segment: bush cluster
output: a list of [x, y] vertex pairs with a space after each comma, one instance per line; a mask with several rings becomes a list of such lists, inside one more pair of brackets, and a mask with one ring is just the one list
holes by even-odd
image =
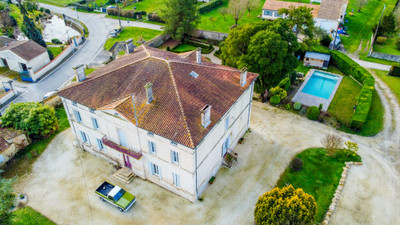
[[273, 105], [275, 105], [279, 104], [281, 100], [279, 96], [277, 95], [273, 96], [270, 98], [270, 103]]
[[376, 43], [379, 44], [383, 44], [387, 41], [387, 37], [379, 36], [381, 37], [377, 37]]
[[300, 102], [295, 102], [293, 106], [294, 109], [298, 111], [299, 110], [300, 110], [302, 105], [301, 104]]
[[[94, 10], [94, 8], [92, 7], [87, 6], [89, 5], [85, 5], [78, 3], [70, 3], [69, 5], [74, 7], [75, 8], [89, 12], [95, 11]], [[45, 11], [46, 13], [48, 12], [46, 11]]]
[[291, 161], [290, 166], [293, 170], [298, 171], [302, 170], [303, 164], [302, 160], [299, 158], [297, 157], [295, 158]]
[[395, 76], [400, 77], [400, 64], [396, 64], [398, 65], [393, 65], [390, 71], [389, 70], [389, 75], [391, 76]]
[[312, 106], [308, 108], [306, 113], [306, 117], [311, 120], [317, 120], [319, 115], [320, 115], [320, 111], [318, 107], [314, 106]]
[[198, 9], [199, 14], [204, 14], [211, 11], [212, 10], [216, 8], [222, 4], [222, 0], [213, 0], [211, 1], [210, 1], [201, 5]]
[[285, 78], [280, 82], [278, 86], [281, 88], [283, 88], [286, 92], [289, 91], [291, 83], [290, 79], [291, 78], [287, 77]]
[[148, 16], [148, 20], [151, 21], [163, 23], [165, 23], [165, 21], [163, 21], [159, 15], [155, 13], [149, 13]]
[[274, 87], [269, 90], [269, 94], [272, 96], [278, 96], [280, 99], [281, 100], [285, 99], [287, 96], [287, 92], [282, 88], [278, 86], [277, 86], [275, 87]]
[[[144, 11], [126, 10], [120, 10], [120, 12], [119, 12], [121, 17], [136, 19], [141, 19], [142, 17], [142, 16], [146, 15], [146, 12]], [[113, 8], [111, 8], [107, 10], [107, 14], [110, 15], [114, 16], [118, 16], [118, 10]]]
[[186, 39], [185, 38], [184, 43], [197, 47], [201, 47], [202, 49], [202, 54], [207, 54], [214, 50], [213, 44], [212, 46], [211, 44], [207, 45], [196, 42]]
[[51, 42], [54, 44], [62, 44], [62, 43], [59, 39], [53, 38], [55, 39], [51, 39]]

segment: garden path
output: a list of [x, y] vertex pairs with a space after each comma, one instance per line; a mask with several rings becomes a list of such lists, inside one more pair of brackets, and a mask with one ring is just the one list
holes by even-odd
[[211, 61], [213, 63], [221, 65], [222, 63], [221, 59], [217, 58], [219, 57], [214, 56], [214, 52], [220, 49], [219, 48], [219, 47], [215, 45], [214, 46], [214, 50], [211, 52], [207, 54], [203, 54], [203, 56], [208, 57]]

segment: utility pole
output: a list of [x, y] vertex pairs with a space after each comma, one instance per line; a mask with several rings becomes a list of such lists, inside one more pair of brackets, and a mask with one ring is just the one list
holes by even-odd
[[121, 29], [122, 26], [121, 25], [120, 15], [120, 12], [119, 7], [118, 0], [116, 0], [118, 14], [119, 25]]
[[372, 53], [373, 49], [373, 45], [375, 41], [377, 33], [378, 32], [382, 17], [386, 7], [386, 6], [385, 4], [381, 14], [380, 19], [374, 34], [373, 37], [371, 44], [370, 49], [368, 53], [368, 57], [370, 57]]

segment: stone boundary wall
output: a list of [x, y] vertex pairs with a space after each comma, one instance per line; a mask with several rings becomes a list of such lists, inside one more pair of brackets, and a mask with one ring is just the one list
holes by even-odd
[[146, 42], [145, 41], [145, 45], [156, 48], [163, 44], [166, 41], [171, 37], [169, 35], [159, 34], [159, 35], [150, 40]]
[[328, 225], [330, 221], [330, 219], [336, 207], [336, 205], [340, 199], [340, 195], [343, 189], [347, 176], [347, 174], [349, 170], [352, 165], [361, 165], [364, 163], [360, 162], [346, 162], [345, 165], [346, 165], [343, 169], [343, 170], [339, 184], [335, 192], [334, 197], [332, 200], [332, 201], [322, 223], [324, 225]]
[[382, 53], [374, 52], [372, 52], [371, 55], [372, 58], [382, 59], [390, 61], [392, 61], [400, 63], [400, 55], [394, 55]]
[[15, 96], [15, 94], [13, 89], [10, 89], [9, 91], [0, 96], [0, 105], [4, 104], [5, 103]]
[[192, 36], [198, 38], [210, 39], [212, 40], [221, 41], [226, 37], [229, 35], [226, 33], [216, 32], [212, 31], [200, 30], [196, 30], [190, 34]]

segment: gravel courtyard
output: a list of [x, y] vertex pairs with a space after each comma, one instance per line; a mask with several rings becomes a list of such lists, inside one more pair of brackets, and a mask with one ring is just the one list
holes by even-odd
[[[320, 138], [328, 133], [338, 133], [344, 137], [360, 144], [359, 152], [365, 165], [351, 168], [340, 200], [331, 220], [331, 224], [399, 224], [398, 216], [399, 202], [398, 193], [400, 189], [398, 172], [395, 167], [398, 155], [390, 156], [389, 146], [393, 142], [384, 142], [385, 135], [367, 138], [341, 133], [333, 129], [286, 111], [254, 101], [251, 119], [251, 132], [246, 134], [244, 144], [240, 144], [234, 149], [239, 155], [238, 163], [231, 169], [221, 168], [214, 183], [208, 187], [204, 193], [204, 200], [192, 203], [154, 184], [137, 178], [129, 185], [122, 184], [111, 177], [115, 170], [109, 163], [72, 147], [73, 137], [71, 130], [67, 130], [56, 137], [33, 166], [32, 173], [22, 178], [16, 189], [29, 195], [29, 205], [59, 224], [253, 224], [253, 212], [258, 196], [271, 189], [294, 155], [306, 148], [320, 146]], [[137, 196], [137, 203], [126, 213], [122, 213], [112, 206], [100, 201], [94, 194], [94, 190], [105, 180], [109, 180], [121, 186]]]

